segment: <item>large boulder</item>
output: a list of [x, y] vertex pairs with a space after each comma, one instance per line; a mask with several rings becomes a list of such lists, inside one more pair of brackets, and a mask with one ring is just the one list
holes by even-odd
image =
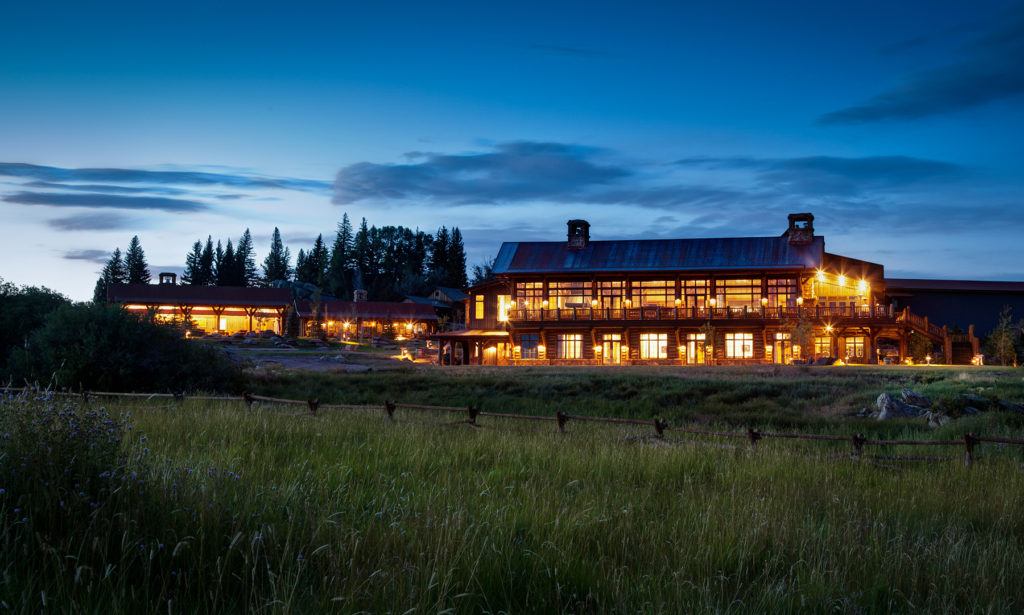
[[1016, 404], [1012, 402], [1005, 400], [999, 400], [999, 408], [1003, 410], [1008, 411], [1024, 414], [1024, 405]]
[[902, 401], [908, 404], [922, 408], [930, 408], [932, 405], [932, 401], [928, 398], [913, 391], [907, 388], [903, 388], [901, 393]]
[[963, 393], [959, 395], [959, 400], [966, 406], [972, 407], [981, 411], [985, 411], [989, 409], [990, 401], [989, 399], [981, 396], [969, 393]]
[[912, 418], [917, 418], [923, 414], [925, 410], [919, 407], [904, 403], [888, 393], [882, 393], [877, 399], [877, 405], [878, 411], [877, 420], [886, 420]]

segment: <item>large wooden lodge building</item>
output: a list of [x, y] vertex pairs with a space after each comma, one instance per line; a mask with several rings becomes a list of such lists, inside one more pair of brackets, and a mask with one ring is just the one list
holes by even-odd
[[918, 333], [942, 348], [944, 360], [969, 363], [980, 350], [972, 328], [967, 334], [955, 334], [907, 308], [897, 309], [887, 297], [883, 265], [825, 252], [824, 237], [814, 235], [813, 214], [790, 214], [788, 229], [779, 237], [592, 241], [586, 220], [570, 220], [566, 242], [506, 242], [501, 246], [493, 270], [497, 280], [469, 289], [466, 330], [435, 335], [443, 346], [438, 360], [489, 364], [632, 365], [641, 364], [688, 365], [810, 362], [828, 357], [851, 363], [876, 363], [880, 343], [897, 349], [891, 360], [905, 360], [911, 333]]

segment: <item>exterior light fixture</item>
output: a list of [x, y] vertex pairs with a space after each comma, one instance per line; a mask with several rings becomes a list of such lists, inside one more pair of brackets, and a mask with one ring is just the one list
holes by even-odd
[[825, 330], [826, 332], [830, 333], [833, 331], [833, 327], [830, 325], [826, 325]]
[[818, 269], [816, 275], [817, 280], [823, 282], [825, 279], [825, 274], [824, 270], [820, 269]]
[[762, 297], [761, 300], [761, 304], [766, 306], [768, 304], [768, 300], [766, 297]]
[[598, 345], [599, 346], [594, 346], [594, 348], [593, 350], [595, 354], [600, 354], [602, 351], [602, 347]]
[[803, 304], [803, 297], [797, 297], [796, 302], [798, 306], [804, 305]]
[[542, 307], [548, 307], [549, 303], [549, 301], [547, 300], [543, 300], [542, 303]]
[[710, 298], [709, 301], [709, 303], [711, 307], [715, 307], [715, 306], [717, 302], [715, 298]]
[[591, 307], [597, 308], [596, 307], [598, 306], [598, 302], [596, 299], [592, 299], [591, 302]]
[[869, 288], [867, 281], [862, 279], [858, 283], [858, 290], [863, 294], [867, 292]]
[[845, 275], [840, 274], [837, 278], [838, 285], [841, 286], [845, 286], [846, 284], [847, 279]]
[[681, 304], [681, 299], [677, 298], [676, 298], [674, 302], [677, 307]]

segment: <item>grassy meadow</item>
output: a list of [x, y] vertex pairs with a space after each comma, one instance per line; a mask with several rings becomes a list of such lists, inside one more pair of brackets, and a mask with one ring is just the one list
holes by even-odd
[[[851, 461], [847, 444], [763, 440], [756, 451], [676, 434], [659, 441], [644, 427], [571, 422], [563, 435], [551, 423], [482, 418], [480, 428], [452, 422], [459, 416], [399, 410], [393, 423], [380, 411], [323, 410], [316, 417], [300, 416], [300, 407], [189, 400], [103, 400], [6, 394], [0, 404], [0, 571], [0, 608], [17, 612], [505, 613], [808, 612], [1021, 612], [1024, 603], [1024, 474], [1020, 449], [987, 445], [973, 468], [963, 467], [960, 450], [874, 451], [953, 456], [940, 463]], [[251, 388], [258, 394], [375, 404], [385, 398], [414, 403], [479, 404], [486, 410], [668, 418], [672, 424], [746, 425], [821, 432], [952, 437], [961, 431], [1022, 437], [1024, 425], [1017, 414], [992, 412], [931, 431], [915, 422], [879, 424], [848, 416], [883, 392], [906, 386], [935, 397], [967, 392], [1021, 402], [1023, 370], [751, 370], [646, 370], [418, 370], [362, 374], [265, 373]]]

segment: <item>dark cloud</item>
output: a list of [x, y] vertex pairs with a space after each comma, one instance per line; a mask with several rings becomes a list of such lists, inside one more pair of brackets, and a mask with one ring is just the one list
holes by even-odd
[[715, 158], [690, 158], [677, 161], [678, 165], [713, 169], [741, 169], [753, 171], [760, 187], [772, 187], [790, 194], [853, 196], [876, 190], [898, 190], [918, 183], [950, 181], [969, 177], [969, 171], [963, 167], [946, 162], [903, 156], [879, 156], [850, 158], [826, 156], [813, 156], [781, 159], [761, 159], [749, 157]]
[[76, 250], [64, 252], [62, 258], [69, 260], [82, 260], [100, 264], [104, 264], [110, 259], [110, 253], [104, 250], [90, 249]]
[[331, 184], [325, 181], [293, 178], [268, 177], [255, 175], [216, 173], [189, 171], [159, 171], [112, 168], [93, 168], [71, 169], [20, 163], [0, 163], [0, 175], [60, 184], [74, 182], [146, 184], [163, 185], [226, 186], [240, 188], [281, 189], [320, 193], [330, 192]]
[[67, 231], [101, 230], [110, 230], [127, 228], [132, 225], [132, 221], [127, 217], [110, 213], [101, 213], [97, 214], [88, 214], [52, 219], [46, 222], [50, 226], [58, 230]]
[[366, 162], [350, 165], [340, 170], [334, 183], [334, 203], [347, 204], [370, 198], [399, 200], [404, 199], [438, 199], [451, 205], [546, 200], [563, 202], [581, 200], [593, 189], [606, 186], [631, 174], [628, 169], [602, 165], [593, 160], [603, 152], [595, 148], [557, 143], [527, 142], [497, 144], [491, 152], [458, 155], [424, 154], [421, 162], [414, 164], [378, 164]]
[[175, 196], [192, 194], [189, 191], [170, 187], [152, 187], [122, 186], [111, 184], [67, 184], [43, 181], [32, 181], [20, 185], [25, 187], [82, 192], [105, 193], [138, 194], [154, 193]]
[[[824, 114], [818, 118], [818, 123], [823, 125], [838, 124], [852, 125], [887, 120], [910, 120], [967, 109], [1011, 97], [1024, 93], [1024, 15], [1024, 10], [1008, 17], [1008, 24], [987, 36], [979, 38], [963, 47], [961, 61], [942, 67], [909, 75], [900, 86], [878, 94], [861, 104]], [[912, 46], [920, 41], [910, 41]]]
[[58, 194], [27, 192], [19, 192], [3, 197], [3, 201], [16, 204], [61, 207], [107, 208], [141, 210], [159, 210], [171, 212], [196, 212], [208, 209], [207, 205], [198, 201], [160, 197], [115, 195], [105, 194]]

